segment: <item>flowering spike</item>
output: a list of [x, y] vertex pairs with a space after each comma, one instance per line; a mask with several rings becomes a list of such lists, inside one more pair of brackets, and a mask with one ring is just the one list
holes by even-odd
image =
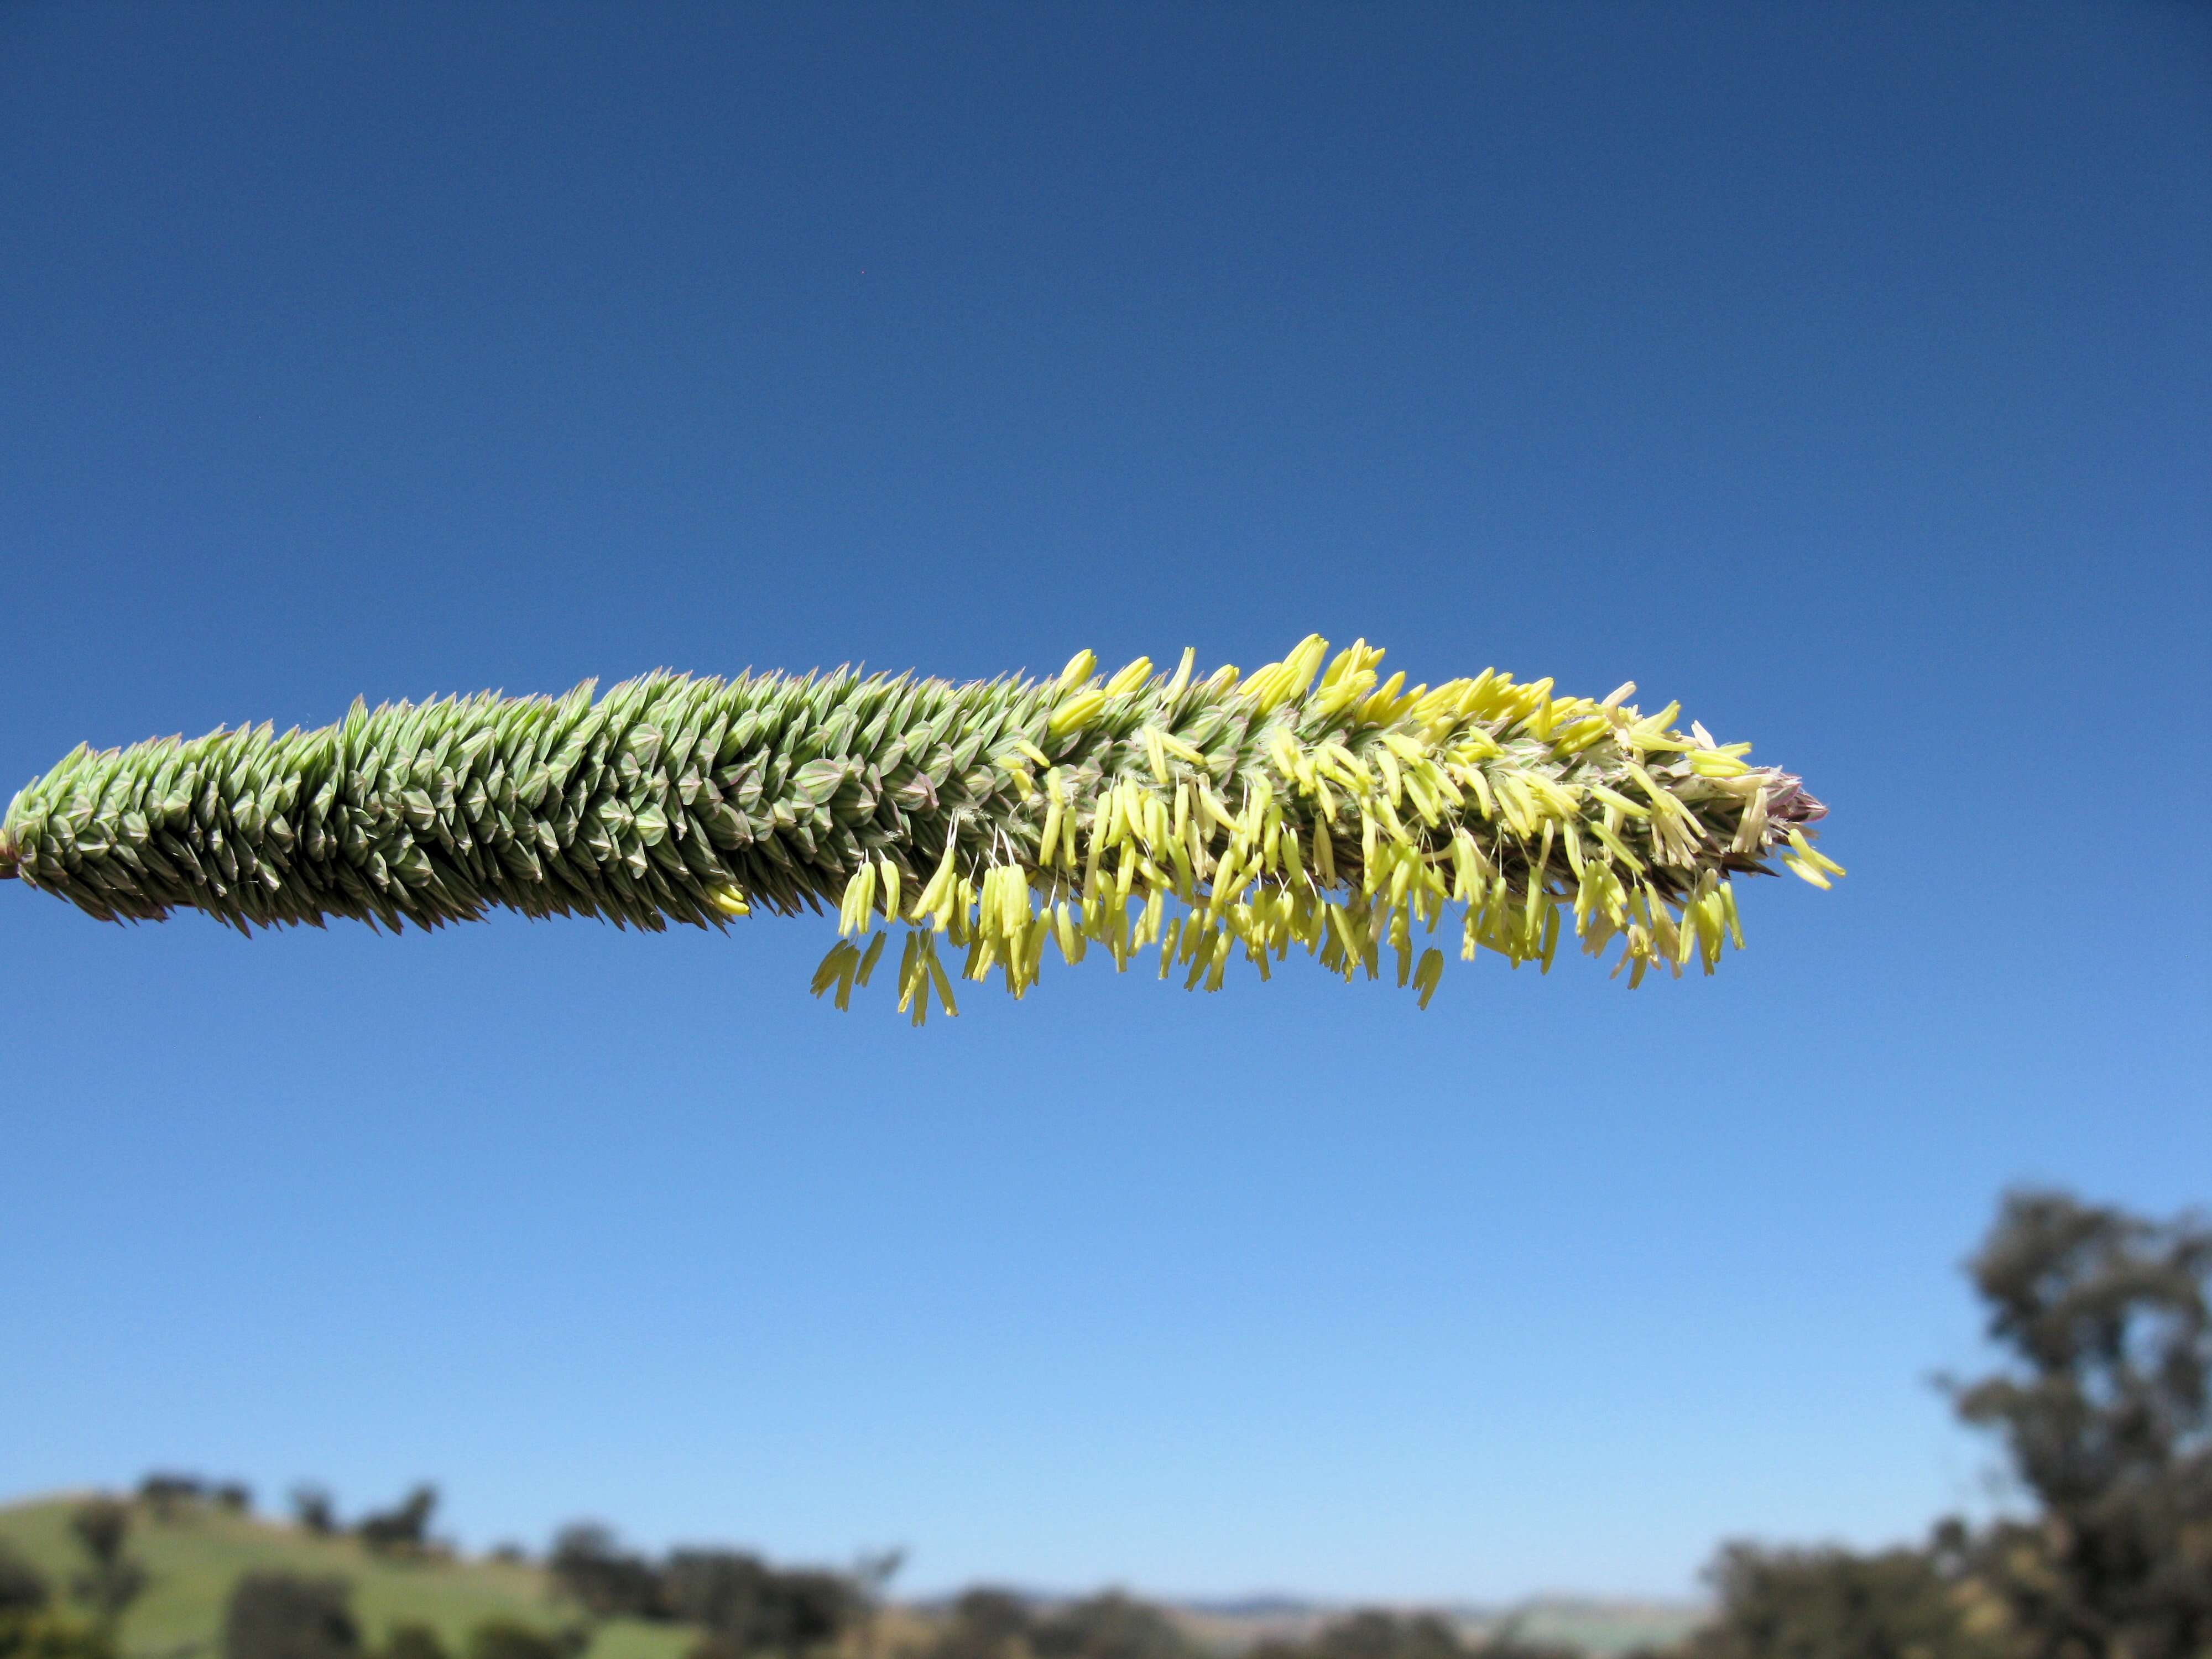
[[1812, 844], [1821, 807], [1790, 775], [1747, 763], [1747, 749], [1626, 704], [1632, 684], [1595, 702], [1493, 672], [1428, 688], [1376, 679], [1382, 651], [1358, 640], [1332, 659], [1317, 635], [1248, 678], [1228, 667], [1199, 678], [1189, 651], [1170, 678], [1141, 656], [1102, 684], [1086, 650], [1055, 678], [969, 684], [848, 673], [697, 679], [664, 673], [556, 698], [477, 696], [351, 710], [336, 726], [276, 735], [265, 726], [96, 752], [81, 746], [17, 795], [0, 825], [0, 874], [58, 895], [101, 920], [157, 920], [191, 907], [242, 930], [344, 916], [395, 929], [479, 918], [495, 907], [659, 929], [674, 921], [722, 927], [760, 905], [781, 913], [836, 905], [841, 933], [811, 986], [842, 1006], [871, 979], [893, 921], [909, 928], [896, 981], [901, 1011], [957, 1012], [937, 939], [966, 951], [965, 977], [999, 974], [1017, 997], [1037, 982], [1048, 940], [1068, 964], [1097, 944], [1121, 968], [1155, 945], [1161, 974], [1182, 965], [1191, 988], [1218, 989], [1233, 957], [1265, 975], [1294, 943], [1349, 980], [1390, 947], [1398, 980], [1427, 1006], [1444, 970], [1443, 951], [1414, 951], [1412, 929], [1462, 905], [1462, 956], [1486, 950], [1547, 968], [1566, 924], [1593, 954], [1618, 944], [1629, 984], [1742, 947], [1733, 876], [1788, 868], [1823, 888], [1844, 870]]

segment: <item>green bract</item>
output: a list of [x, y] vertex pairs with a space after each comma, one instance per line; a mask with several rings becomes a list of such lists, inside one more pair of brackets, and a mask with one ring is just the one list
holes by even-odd
[[[1444, 965], [1440, 950], [1416, 945], [1456, 905], [1463, 957], [1482, 948], [1549, 966], [1565, 917], [1593, 954], [1617, 939], [1632, 984], [1652, 965], [1716, 964], [1725, 940], [1742, 943], [1730, 876], [1783, 863], [1821, 886], [1841, 870], [1814, 849], [1805, 827], [1825, 811], [1789, 775], [1747, 764], [1746, 751], [1624, 703], [1632, 685], [1596, 702], [1491, 672], [1433, 688], [1376, 682], [1381, 652], [1358, 642], [1328, 663], [1326, 642], [1311, 636], [1280, 664], [1194, 678], [1189, 652], [1172, 676], [1141, 659], [1102, 683], [1085, 652], [1058, 678], [957, 684], [904, 676], [643, 677], [594, 700], [589, 683], [562, 698], [477, 696], [353, 710], [335, 726], [274, 735], [267, 726], [98, 752], [81, 748], [16, 796], [0, 827], [0, 868], [106, 920], [156, 920], [189, 906], [242, 929], [346, 916], [395, 928], [477, 919], [493, 906], [659, 928], [672, 920], [720, 927], [757, 902], [782, 912], [836, 904], [844, 936], [906, 921], [899, 1004], [920, 1022], [932, 998], [953, 1011], [939, 940], [965, 951], [964, 977], [999, 972], [1018, 996], [1036, 980], [1048, 942], [1071, 963], [1098, 945], [1121, 965], [1157, 944], [1160, 969], [1213, 989], [1238, 955], [1262, 975], [1295, 944], [1340, 974], [1377, 973], [1383, 948], [1425, 1006]], [[815, 981], [843, 1004], [881, 957], [884, 936], [834, 946]]]

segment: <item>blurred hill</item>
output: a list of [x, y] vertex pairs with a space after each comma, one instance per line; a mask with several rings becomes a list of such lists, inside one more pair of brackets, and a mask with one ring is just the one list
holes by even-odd
[[[451, 1651], [465, 1651], [469, 1632], [483, 1620], [506, 1618], [551, 1631], [569, 1621], [568, 1611], [553, 1602], [548, 1575], [533, 1565], [482, 1558], [377, 1555], [352, 1536], [326, 1536], [204, 1504], [180, 1505], [167, 1520], [135, 1504], [128, 1547], [151, 1574], [149, 1588], [125, 1614], [120, 1632], [125, 1659], [214, 1659], [228, 1594], [237, 1579], [248, 1571], [343, 1577], [353, 1586], [353, 1606], [368, 1642], [378, 1644], [395, 1621], [418, 1622], [435, 1627]], [[84, 1557], [68, 1529], [70, 1510], [91, 1493], [54, 1494], [0, 1507], [0, 1537], [61, 1586], [82, 1568]], [[683, 1659], [696, 1634], [679, 1627], [617, 1620], [601, 1627], [588, 1659]]]
[[[433, 1626], [452, 1652], [465, 1652], [469, 1632], [486, 1620], [511, 1619], [550, 1632], [575, 1622], [574, 1605], [556, 1601], [550, 1575], [533, 1562], [433, 1553], [419, 1555], [377, 1553], [348, 1534], [325, 1534], [204, 1504], [179, 1504], [164, 1516], [144, 1503], [133, 1504], [128, 1549], [150, 1572], [150, 1585], [124, 1616], [120, 1633], [125, 1659], [217, 1659], [224, 1605], [234, 1583], [247, 1571], [345, 1578], [366, 1642], [378, 1646], [395, 1623]], [[1472, 1644], [1509, 1632], [1522, 1642], [1570, 1646], [1600, 1658], [1674, 1644], [1704, 1613], [1696, 1603], [1543, 1596], [1509, 1607], [1456, 1606], [1441, 1608]], [[1172, 1620], [1204, 1647], [1232, 1656], [1267, 1639], [1304, 1640], [1349, 1610], [1349, 1605], [1273, 1595], [1162, 1603]], [[57, 1493], [0, 1506], [0, 1538], [62, 1586], [84, 1565], [68, 1524], [72, 1510], [92, 1492]], [[600, 1625], [586, 1659], [685, 1659], [700, 1632], [687, 1626], [619, 1618]], [[926, 1644], [946, 1605], [927, 1601], [885, 1608], [874, 1651], [893, 1655]], [[1023, 1598], [1042, 1611], [1073, 1598], [1040, 1594]]]

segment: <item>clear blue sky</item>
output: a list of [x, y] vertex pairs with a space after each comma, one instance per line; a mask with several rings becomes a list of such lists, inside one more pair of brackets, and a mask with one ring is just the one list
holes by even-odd
[[243, 941], [201, 920], [111, 930], [22, 888], [0, 888], [0, 1494], [197, 1467], [281, 1491], [312, 1475], [356, 1507], [433, 1477], [471, 1544], [601, 1515], [643, 1543], [730, 1539], [801, 1559], [907, 1543], [914, 1589], [966, 1582], [1491, 1598], [1552, 1587], [1680, 1593], [1723, 1535], [1893, 1540], [1982, 1496], [1986, 1450], [1951, 1428], [1927, 1375], [1981, 1357], [1958, 1266], [2008, 1181], [2052, 1181], [2160, 1212], [2208, 1197], [2207, 588], [2212, 486], [2212, 20], [2199, 8], [2082, 6], [98, 7], [0, 9], [0, 776], [11, 789], [70, 749], [247, 720], [323, 723], [351, 700], [851, 659], [961, 677], [1142, 653], [1256, 665], [1310, 629], [1378, 641], [1417, 678], [1499, 665], [1597, 695], [1625, 678], [1809, 779], [1850, 880], [1748, 894], [1751, 950], [1716, 978], [1626, 991], [1577, 958], [1550, 976], [1455, 969], [1435, 1006], [1297, 974], [1208, 998], [1089, 970], [914, 1033], [878, 1005], [842, 1017], [804, 992], [825, 925], [757, 919], [727, 939], [512, 921], [398, 940], [354, 929]]

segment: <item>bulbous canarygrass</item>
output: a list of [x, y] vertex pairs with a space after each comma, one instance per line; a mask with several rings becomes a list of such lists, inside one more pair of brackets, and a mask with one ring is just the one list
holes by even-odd
[[1048, 945], [1071, 964], [1097, 946], [1121, 969], [1157, 945], [1159, 973], [1216, 990], [1237, 958], [1266, 979], [1294, 945], [1342, 976], [1380, 976], [1384, 951], [1425, 1007], [1439, 986], [1445, 955], [1425, 940], [1454, 910], [1462, 959], [1486, 950], [1548, 969], [1566, 927], [1636, 984], [1655, 966], [1679, 975], [1694, 956], [1708, 974], [1742, 933], [1732, 877], [1784, 866], [1822, 888], [1844, 871], [1811, 844], [1823, 807], [1790, 775], [1748, 763], [1747, 750], [1627, 704], [1632, 683], [1595, 702], [1492, 671], [1431, 687], [1378, 678], [1381, 649], [1306, 638], [1281, 662], [1197, 678], [1190, 650], [1169, 676], [1142, 657], [1103, 680], [1086, 650], [1054, 678], [956, 684], [908, 676], [644, 676], [596, 697], [589, 682], [560, 698], [477, 696], [353, 709], [334, 726], [274, 734], [268, 726], [72, 754], [18, 794], [0, 824], [0, 869], [105, 920], [158, 920], [190, 907], [241, 929], [349, 917], [394, 929], [478, 919], [495, 906], [659, 929], [672, 921], [720, 927], [751, 909], [839, 908], [840, 934], [812, 988], [844, 1006], [880, 963], [885, 925], [909, 930], [896, 972], [898, 1006], [919, 1024], [932, 1005], [957, 1012], [940, 943], [971, 981], [997, 974], [1017, 997], [1036, 981]]

